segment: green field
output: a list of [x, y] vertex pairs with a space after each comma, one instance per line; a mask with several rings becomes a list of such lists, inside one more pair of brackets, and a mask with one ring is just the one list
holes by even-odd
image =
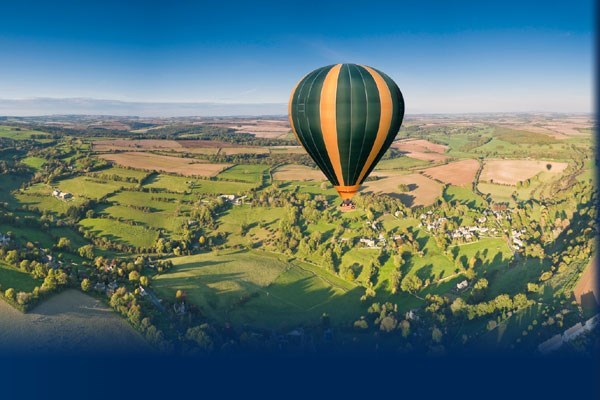
[[188, 206], [180, 203], [185, 197], [186, 195], [170, 193], [149, 193], [137, 191], [122, 191], [114, 194], [107, 198], [108, 201], [127, 206], [128, 205], [139, 207], [149, 207], [152, 212], [163, 212], [174, 213], [179, 208], [187, 208]]
[[[49, 136], [47, 133], [28, 129], [8, 126], [0, 126], [0, 137], [7, 138], [15, 140], [22, 140], [31, 139], [32, 135]], [[43, 141], [48, 141], [48, 139], [37, 139]]]
[[444, 191], [443, 196], [446, 201], [450, 203], [455, 202], [468, 205], [471, 208], [480, 208], [485, 206], [486, 204], [485, 200], [473, 192], [471, 189], [449, 185]]
[[386, 170], [405, 169], [409, 169], [419, 167], [424, 167], [428, 166], [432, 164], [431, 162], [417, 159], [406, 156], [402, 156], [397, 158], [382, 160], [377, 164], [376, 170]]
[[80, 221], [79, 224], [92, 232], [96, 235], [118, 242], [138, 247], [149, 248], [154, 244], [158, 236], [158, 232], [139, 225], [135, 226], [122, 222], [104, 218], [87, 218]]
[[30, 292], [37, 286], [41, 286], [42, 281], [34, 279], [27, 273], [19, 270], [0, 261], [0, 283], [2, 292], [9, 288], [13, 288], [17, 292], [23, 291], [24, 292]]
[[41, 169], [41, 167], [45, 164], [46, 160], [42, 158], [38, 157], [28, 157], [24, 159], [21, 162], [37, 171]]
[[15, 226], [4, 224], [0, 224], [0, 232], [4, 233], [11, 232], [16, 240], [23, 244], [30, 242], [39, 242], [40, 245], [45, 248], [50, 248], [56, 243], [49, 234], [43, 231], [38, 228], [31, 227]]
[[127, 178], [142, 179], [149, 175], [149, 173], [144, 171], [132, 169], [117, 167], [114, 166], [109, 168], [98, 171], [89, 175], [91, 176], [114, 175], [118, 176], [122, 178]]
[[163, 229], [169, 232], [172, 237], [178, 236], [181, 232], [182, 227], [188, 219], [180, 216], [179, 218], [175, 213], [163, 212], [146, 212], [130, 207], [118, 205], [113, 205], [97, 210], [103, 215], [118, 219], [137, 222], [137, 224], [158, 230]]
[[477, 187], [479, 191], [485, 194], [489, 194], [495, 202], [504, 202], [508, 203], [512, 206], [514, 206], [515, 202], [511, 195], [517, 188], [513, 186], [501, 185], [497, 184], [480, 182]]
[[153, 284], [156, 291], [167, 299], [173, 299], [176, 291], [180, 289], [185, 291], [189, 300], [201, 308], [202, 312], [220, 321], [229, 321], [239, 324], [244, 323], [259, 327], [283, 329], [292, 327], [299, 324], [316, 323], [323, 312], [329, 312], [335, 322], [339, 316], [357, 315], [361, 310], [359, 295], [361, 290], [346, 282], [317, 268], [313, 268], [304, 264], [295, 265], [269, 253], [241, 251], [222, 251], [217, 254], [212, 253], [172, 258], [175, 268], [169, 273], [156, 277]]
[[84, 176], [77, 177], [57, 182], [56, 186], [62, 191], [70, 193], [76, 198], [79, 197], [85, 197], [91, 199], [99, 199], [118, 190], [122, 187], [134, 187], [135, 184], [127, 182], [101, 181]]
[[151, 177], [144, 185], [143, 187], [160, 189], [182, 193], [190, 193], [195, 195], [200, 194], [238, 194], [250, 190], [258, 185], [245, 182], [237, 182], [219, 181], [196, 179], [162, 174]]
[[[266, 208], [253, 208], [249, 206], [235, 206], [222, 213], [219, 217], [219, 224], [216, 232], [221, 232], [227, 234], [227, 244], [232, 246], [235, 245], [246, 245], [252, 242], [256, 242], [261, 243], [268, 238], [273, 237], [278, 227], [278, 221], [285, 215], [285, 209], [280, 207]], [[240, 235], [240, 226], [245, 223], [248, 227], [248, 232], [245, 237]]]
[[229, 180], [241, 181], [245, 182], [258, 184], [262, 183], [264, 173], [270, 168], [266, 165], [236, 165], [218, 174], [218, 178]]

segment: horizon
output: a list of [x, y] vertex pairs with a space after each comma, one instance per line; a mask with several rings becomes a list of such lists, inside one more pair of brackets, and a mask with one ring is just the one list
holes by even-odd
[[[131, 3], [120, 5], [116, 2], [88, 3], [75, 6], [68, 2], [48, 4], [32, 1], [2, 5], [3, 13], [8, 16], [0, 32], [0, 52], [11, 55], [0, 66], [1, 114], [22, 115], [14, 103], [43, 98], [58, 101], [77, 98], [130, 103], [249, 105], [286, 104], [292, 88], [303, 75], [323, 65], [345, 62], [364, 64], [380, 69], [394, 79], [404, 94], [408, 114], [440, 114], [492, 112], [593, 112], [593, 2], [587, 0], [573, 5], [546, 4], [542, 8], [534, 0], [496, 4], [481, 4], [464, 1], [451, 4], [434, 1], [417, 4], [380, 3], [368, 9], [361, 3], [349, 2], [342, 8], [331, 2], [298, 8], [287, 4], [261, 5], [233, 2], [225, 6], [211, 4]], [[32, 109], [36, 115], [45, 114], [44, 109]]]
[[[287, 103], [246, 103], [224, 102], [181, 102], [127, 101], [112, 99], [103, 99], [79, 97], [67, 98], [33, 97], [20, 99], [6, 99], [0, 98], [0, 117], [11, 118], [27, 118], [61, 116], [90, 116], [124, 118], [183, 118], [238, 117], [242, 118], [253, 117], [287, 117]], [[414, 112], [406, 113], [404, 117], [427, 116], [468, 116], [510, 114], [548, 114], [571, 115], [588, 115], [593, 117], [595, 113], [590, 111], [533, 110], [479, 111], [422, 112]], [[120, 108], [123, 112], [119, 113], [109, 112], [106, 108], [114, 110], [115, 106], [129, 106], [129, 110], [141, 107], [149, 107], [150, 110], [161, 107], [163, 114], [151, 112], [147, 109], [138, 113], [126, 111], [127, 109]], [[54, 112], [41, 112], [36, 108], [30, 108], [31, 102], [53, 102], [45, 107], [46, 111], [54, 109]], [[184, 109], [197, 108], [197, 113], [184, 113]], [[78, 107], [94, 107], [81, 112], [74, 110]], [[172, 111], [164, 111], [165, 107], [173, 107]], [[244, 113], [243, 110], [249, 110], [254, 111]], [[105, 111], [101, 110], [105, 105]], [[8, 110], [13, 110], [11, 114]]]

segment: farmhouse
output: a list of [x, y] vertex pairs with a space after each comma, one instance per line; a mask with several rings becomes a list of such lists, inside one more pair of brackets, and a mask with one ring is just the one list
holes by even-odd
[[550, 352], [554, 351], [558, 349], [562, 346], [563, 342], [562, 335], [560, 334], [556, 334], [551, 338], [542, 343], [538, 346], [538, 351], [543, 354], [546, 354]]
[[375, 246], [375, 240], [367, 238], [360, 238], [360, 243], [362, 243], [366, 245], [367, 247], [374, 248]]
[[595, 316], [589, 319], [583, 324], [580, 322], [565, 331], [562, 335], [558, 334], [542, 343], [538, 347], [538, 351], [543, 354], [546, 354], [560, 348], [563, 344], [575, 339], [581, 335], [591, 331], [596, 327], [600, 319], [600, 314], [596, 314]]
[[72, 194], [67, 192], [63, 192], [58, 189], [54, 189], [52, 192], [52, 196], [59, 198], [63, 200], [69, 199], [73, 197], [73, 195]]
[[456, 285], [457, 290], [461, 291], [462, 290], [466, 289], [469, 285], [467, 280], [464, 280], [460, 282]]

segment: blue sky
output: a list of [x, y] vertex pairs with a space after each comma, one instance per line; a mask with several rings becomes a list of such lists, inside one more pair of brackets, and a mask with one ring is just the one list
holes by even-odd
[[341, 62], [352, 62], [373, 66], [387, 73], [398, 83], [406, 99], [408, 113], [514, 111], [592, 111], [594, 30], [592, 1], [515, 1], [365, 1], [311, 2], [211, 1], [199, 2], [171, 0], [167, 2], [102, 1], [4, 2], [0, 5], [0, 99], [19, 99], [37, 97], [114, 99], [123, 101], [174, 102], [285, 103], [294, 84], [306, 73], [320, 66]]

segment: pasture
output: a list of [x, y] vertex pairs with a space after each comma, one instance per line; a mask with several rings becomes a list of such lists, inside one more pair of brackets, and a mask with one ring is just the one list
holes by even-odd
[[188, 299], [210, 317], [223, 322], [229, 321], [237, 325], [248, 324], [256, 327], [278, 329], [290, 328], [298, 324], [317, 323], [322, 312], [328, 311], [335, 322], [337, 316], [346, 314], [349, 300], [353, 311], [360, 307], [358, 291], [352, 285], [320, 269], [301, 263], [291, 263], [284, 258], [267, 253], [243, 251], [221, 251], [190, 256], [172, 258], [174, 269], [153, 279], [153, 285], [158, 294], [167, 299], [173, 299], [177, 290], [185, 291]]
[[97, 236], [106, 238], [110, 240], [137, 247], [146, 248], [151, 248], [158, 237], [158, 231], [138, 225], [131, 225], [115, 220], [104, 218], [85, 218], [80, 221], [79, 224]]
[[240, 181], [258, 184], [262, 183], [264, 174], [270, 167], [266, 165], [244, 164], [240, 164], [229, 168], [219, 174], [218, 178], [226, 180]]
[[8, 265], [0, 260], [0, 289], [3, 293], [7, 288], [13, 288], [17, 292], [31, 292], [37, 286], [41, 286], [43, 281], [34, 279], [31, 275], [27, 273]]
[[84, 176], [79, 176], [71, 179], [59, 181], [55, 184], [61, 191], [71, 193], [75, 199], [83, 197], [91, 199], [98, 199], [115, 192], [119, 190], [123, 187], [134, 187], [135, 183], [103, 180], [96, 179]]
[[216, 180], [193, 179], [193, 178], [161, 174], [152, 176], [145, 182], [144, 187], [184, 193], [192, 196], [187, 199], [197, 200], [199, 194], [238, 194], [250, 190], [258, 185], [246, 182], [236, 182]]
[[40, 168], [45, 164], [46, 160], [42, 158], [38, 157], [27, 157], [20, 161], [24, 164], [28, 166], [37, 171], [42, 169]]
[[461, 204], [465, 204], [472, 208], [483, 208], [486, 204], [483, 198], [475, 193], [469, 188], [454, 186], [449, 184], [444, 191], [443, 196], [446, 201], [450, 203], [456, 202]]
[[16, 140], [25, 140], [32, 139], [32, 136], [35, 136], [38, 141], [50, 141], [49, 134], [44, 132], [17, 127], [0, 125], [0, 137]]

